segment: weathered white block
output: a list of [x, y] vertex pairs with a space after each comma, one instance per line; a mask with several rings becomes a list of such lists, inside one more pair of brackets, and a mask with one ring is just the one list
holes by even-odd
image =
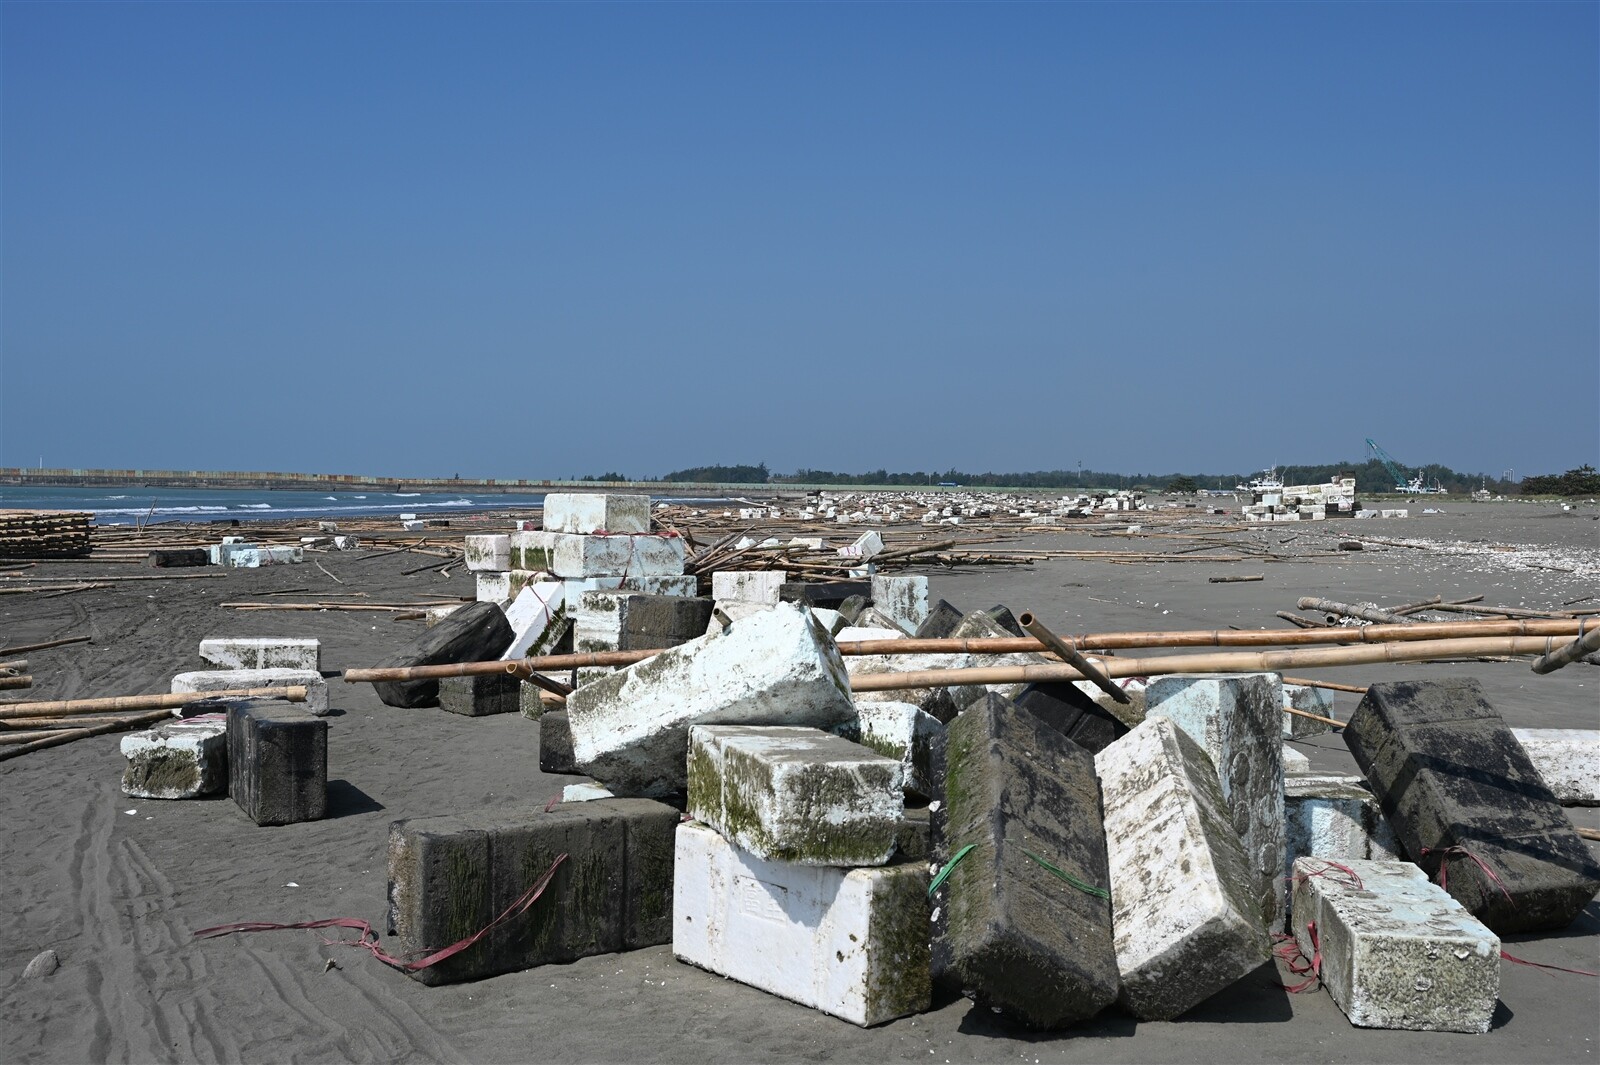
[[1400, 861], [1402, 850], [1374, 795], [1360, 776], [1308, 773], [1285, 776], [1285, 850], [1283, 876], [1289, 878], [1296, 858], [1313, 857], [1345, 862], [1352, 860]]
[[697, 724], [689, 730], [687, 813], [719, 831], [738, 847], [760, 858], [809, 865], [846, 866], [883, 865], [892, 855], [903, 808], [904, 771], [901, 762], [831, 734], [810, 728]]
[[1524, 747], [1537, 770], [1562, 805], [1600, 805], [1600, 731], [1569, 729], [1527, 729], [1513, 728], [1512, 733]]
[[299, 706], [317, 716], [326, 715], [329, 709], [329, 696], [327, 681], [316, 670], [282, 669], [239, 669], [232, 670], [196, 671], [181, 673], [174, 676], [171, 687], [171, 693], [204, 693], [227, 690], [303, 686], [307, 688], [307, 700]]
[[[1334, 696], [1331, 690], [1301, 684], [1281, 683], [1285, 707], [1327, 718], [1334, 718]], [[1297, 738], [1327, 733], [1333, 729], [1331, 725], [1294, 714], [1284, 713], [1282, 717], [1282, 737], [1287, 738]]]
[[859, 611], [853, 623], [854, 627], [897, 631], [904, 636], [909, 636], [910, 632], [904, 629], [898, 621], [886, 613], [872, 606], [868, 606]]
[[461, 603], [445, 604], [425, 608], [424, 615], [425, 627], [431, 627], [437, 624], [452, 613], [460, 609], [467, 604]]
[[476, 600], [482, 602], [508, 603], [512, 598], [511, 583], [511, 573], [507, 571], [478, 571], [476, 575]]
[[621, 795], [666, 795], [685, 787], [687, 728], [694, 724], [761, 724], [827, 727], [854, 716], [848, 678], [834, 642], [801, 604], [782, 603], [580, 688], [567, 699], [576, 763]]
[[1298, 774], [1311, 773], [1310, 759], [1304, 754], [1285, 743], [1282, 753], [1286, 783], [1289, 776]]
[[1148, 720], [1095, 755], [1095, 766], [1102, 790], [1117, 958], [1123, 1005], [1143, 1020], [1164, 1020], [1176, 1017], [1257, 968], [1271, 956], [1254, 876], [1225, 804], [1211, 759], [1175, 722], [1160, 716]]
[[1281, 881], [1284, 844], [1284, 784], [1281, 735], [1282, 705], [1281, 680], [1276, 673], [1249, 674], [1177, 674], [1153, 678], [1147, 688], [1146, 720], [1155, 715], [1171, 718], [1207, 752], [1217, 770], [1222, 792], [1255, 874], [1263, 921], [1270, 932], [1281, 929], [1285, 894]]
[[898, 628], [883, 628], [867, 626], [851, 625], [841, 629], [834, 634], [836, 642], [851, 642], [908, 639], [908, 634]]
[[837, 639], [837, 633], [848, 626], [848, 621], [838, 611], [827, 608], [811, 607], [811, 611], [813, 615], [825, 629]]
[[561, 802], [574, 802], [591, 801], [615, 797], [611, 791], [598, 783], [590, 782], [563, 785]]
[[773, 609], [773, 605], [739, 601], [715, 602], [706, 630], [707, 634], [724, 631], [731, 623], [735, 623], [744, 618], [758, 615]]
[[320, 670], [320, 641], [314, 638], [267, 637], [258, 638], [236, 637], [204, 638], [199, 645], [199, 656], [202, 660], [227, 669], [247, 669], [278, 668]]
[[214, 553], [213, 563], [232, 568], [253, 568], [279, 564], [302, 563], [304, 558], [303, 549], [300, 545], [259, 545], [239, 543], [231, 544], [226, 543], [219, 546]]
[[739, 601], [770, 605], [779, 602], [779, 593], [788, 576], [783, 570], [762, 571], [719, 571], [714, 573], [712, 579], [713, 598], [719, 601]]
[[206, 715], [196, 718], [162, 722], [151, 728], [126, 735], [121, 739], [121, 752], [129, 761], [122, 780], [122, 793], [135, 797], [157, 799], [187, 799], [220, 792], [227, 787], [226, 718], [222, 715]]
[[1294, 866], [1293, 930], [1301, 952], [1308, 958], [1321, 954], [1320, 980], [1352, 1024], [1362, 1027], [1476, 1033], [1487, 1032], [1498, 997], [1501, 945], [1498, 937], [1411, 863], [1351, 860], [1343, 871], [1318, 858], [1301, 858]]
[[[884, 550], [882, 536], [872, 529], [860, 535], [852, 544], [837, 549], [840, 557], [866, 560], [872, 558]], [[864, 515], [853, 515], [852, 520], [861, 521]]]
[[682, 576], [686, 553], [683, 538], [672, 535], [585, 535], [540, 531], [511, 533], [511, 558], [514, 567], [531, 570], [541, 570], [562, 578], [577, 579], [599, 576]]
[[934, 769], [938, 750], [944, 739], [945, 726], [933, 716], [906, 702], [860, 703], [857, 708], [859, 741], [862, 745], [900, 762], [903, 770], [905, 792], [932, 800], [940, 794]]
[[927, 864], [918, 861], [854, 870], [764, 861], [736, 848], [710, 827], [692, 822], [678, 827], [674, 868], [673, 950], [678, 959], [862, 1026], [870, 1026], [929, 1009], [931, 993]]
[[564, 582], [555, 581], [531, 584], [522, 588], [506, 611], [506, 617], [516, 637], [501, 658], [507, 660], [549, 654], [564, 633], [567, 615]]
[[545, 496], [543, 504], [543, 527], [545, 531], [578, 534], [610, 533], [615, 534], [641, 534], [650, 532], [650, 509], [648, 496], [604, 493], [552, 493]]
[[871, 592], [874, 606], [895, 621], [898, 626], [909, 632], [915, 632], [929, 614], [929, 603], [928, 580], [926, 576], [893, 576], [873, 575], [871, 586]]
[[466, 568], [470, 571], [506, 571], [511, 569], [511, 538], [509, 534], [474, 534], [465, 536], [463, 549]]
[[562, 579], [566, 589], [566, 600], [569, 605], [577, 603], [584, 592], [596, 590], [621, 590], [641, 592], [645, 594], [696, 597], [698, 593], [698, 578], [692, 575], [638, 575]]

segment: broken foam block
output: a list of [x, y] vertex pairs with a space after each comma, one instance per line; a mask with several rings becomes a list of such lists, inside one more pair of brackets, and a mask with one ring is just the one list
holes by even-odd
[[229, 795], [257, 825], [281, 825], [321, 819], [326, 813], [327, 721], [281, 700], [227, 700], [226, 733]]
[[945, 725], [913, 704], [901, 702], [858, 703], [857, 742], [881, 754], [899, 761], [903, 767], [905, 793], [932, 800], [939, 795], [939, 785], [934, 766], [942, 763], [941, 749], [945, 739]]
[[198, 656], [203, 660], [224, 669], [288, 669], [321, 670], [320, 641], [314, 638], [267, 637], [261, 638], [232, 637], [215, 637], [200, 640]]
[[[1334, 718], [1334, 697], [1330, 690], [1313, 686], [1293, 683], [1282, 683], [1282, 689], [1285, 708], [1313, 714], [1327, 718]], [[1282, 716], [1282, 737], [1286, 739], [1307, 737], [1330, 732], [1333, 727], [1327, 723], [1303, 716], [1284, 712]]]
[[258, 669], [235, 669], [192, 671], [175, 675], [171, 683], [172, 693], [198, 693], [202, 695], [219, 691], [302, 686], [306, 688], [306, 699], [301, 705], [303, 709], [317, 716], [326, 715], [329, 711], [329, 692], [327, 682], [317, 670], [304, 669], [262, 668]]
[[221, 792], [227, 788], [228, 770], [225, 718], [217, 714], [200, 717], [162, 722], [150, 728], [123, 736], [120, 744], [121, 752], [128, 761], [121, 787], [123, 794], [149, 799], [188, 799]]
[[1403, 861], [1398, 840], [1385, 818], [1375, 797], [1360, 776], [1308, 773], [1285, 776], [1285, 878], [1291, 877], [1294, 860], [1305, 856], [1345, 862], [1351, 860]]
[[780, 591], [787, 579], [783, 570], [758, 570], [754, 571], [717, 571], [712, 574], [712, 597], [718, 601], [738, 601], [772, 605], [780, 601]]
[[542, 773], [557, 774], [576, 774], [578, 770], [573, 756], [572, 739], [566, 710], [544, 712], [538, 719], [540, 740], [539, 768]]
[[507, 571], [511, 570], [510, 555], [510, 534], [469, 534], [464, 537], [463, 555], [467, 571]]
[[1053, 728], [1094, 754], [1099, 753], [1119, 738], [1128, 734], [1129, 727], [1070, 682], [1037, 682], [1025, 685], [1012, 700], [1020, 707], [1038, 716]]
[[1512, 728], [1512, 733], [1522, 745], [1533, 764], [1560, 804], [1566, 806], [1600, 806], [1600, 730], [1562, 729], [1528, 729]]

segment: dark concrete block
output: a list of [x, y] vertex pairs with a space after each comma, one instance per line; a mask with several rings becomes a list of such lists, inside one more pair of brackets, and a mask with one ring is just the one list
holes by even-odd
[[484, 716], [506, 713], [515, 713], [520, 711], [522, 680], [502, 673], [475, 676], [442, 678], [439, 682], [439, 705], [442, 710], [466, 716]]
[[484, 928], [529, 890], [561, 855], [566, 855], [543, 894], [526, 912], [506, 921], [470, 948], [412, 976], [429, 986], [473, 980], [541, 965], [671, 942], [674, 835], [681, 814], [670, 807], [645, 799], [606, 799], [560, 804], [547, 811], [540, 805], [398, 821], [391, 826], [388, 861], [389, 932], [400, 938], [399, 950], [428, 953], [450, 945]]
[[[475, 602], [453, 612], [420, 634], [410, 646], [387, 657], [377, 664], [381, 667], [403, 667], [492, 660], [497, 658], [512, 644], [514, 633], [498, 603]], [[428, 705], [438, 700], [439, 686], [437, 679], [375, 683], [374, 688], [380, 699], [387, 705], [404, 708]]]
[[1013, 636], [1020, 637], [1027, 635], [1023, 630], [1020, 624], [1010, 610], [1002, 604], [998, 604], [985, 611], [1000, 627]]
[[326, 815], [327, 721], [289, 703], [275, 700], [230, 700], [227, 705], [227, 746], [229, 770], [229, 795], [257, 825], [280, 825], [320, 819]]
[[914, 637], [919, 639], [940, 638], [949, 638], [960, 624], [964, 615], [948, 601], [941, 599], [934, 606], [915, 632]]
[[579, 774], [574, 757], [573, 742], [566, 710], [546, 712], [539, 717], [540, 747], [539, 767], [541, 772], [556, 774]]
[[1446, 863], [1445, 889], [1496, 934], [1565, 928], [1600, 890], [1600, 869], [1522, 747], [1474, 679], [1442, 681], [1402, 681], [1372, 685], [1342, 733], [1407, 854], [1436, 880], [1441, 863]]
[[965, 710], [948, 728], [945, 756], [945, 798], [935, 824], [935, 861], [942, 865], [972, 844], [934, 896], [934, 968], [936, 978], [957, 984], [977, 1002], [1033, 1027], [1058, 1028], [1092, 1016], [1117, 998], [1119, 983], [1109, 898], [1072, 886], [1040, 863], [1046, 862], [1087, 886], [1109, 892], [1109, 874], [1099, 790], [1092, 755], [1035, 716], [992, 694]]
[[847, 598], [858, 595], [869, 600], [871, 595], [870, 581], [839, 581], [822, 583], [787, 582], [780, 587], [780, 601], [799, 602], [811, 606], [833, 609], [838, 609]]
[[1129, 731], [1127, 726], [1070, 682], [1043, 682], [1026, 685], [1013, 701], [1020, 707], [1036, 715], [1052, 727], [1092, 753], [1097, 754]]
[[150, 552], [147, 558], [147, 564], [152, 567], [164, 568], [196, 567], [209, 565], [209, 553], [201, 547], [192, 549], [157, 549]]
[[710, 599], [679, 596], [634, 594], [628, 597], [618, 650], [647, 650], [673, 647], [704, 635], [710, 622], [714, 602]]
[[848, 624], [854, 625], [861, 614], [870, 604], [866, 596], [852, 595], [845, 599], [836, 609], [845, 619]]

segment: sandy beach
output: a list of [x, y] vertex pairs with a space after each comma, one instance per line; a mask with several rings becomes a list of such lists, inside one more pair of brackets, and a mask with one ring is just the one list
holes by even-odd
[[[1037, 1034], [1006, 1026], [961, 998], [936, 998], [933, 1012], [865, 1030], [677, 962], [667, 946], [429, 989], [359, 951], [323, 945], [315, 932], [285, 931], [194, 941], [193, 930], [227, 922], [359, 917], [383, 928], [387, 831], [392, 820], [554, 797], [569, 779], [539, 773], [537, 726], [518, 715], [476, 718], [382, 706], [369, 686], [332, 681], [328, 819], [278, 828], [256, 828], [229, 799], [163, 803], [122, 796], [119, 736], [96, 737], [0, 764], [0, 817], [8, 904], [0, 921], [0, 1057], [9, 1062], [188, 1061], [804, 1061], [1567, 1062], [1592, 1060], [1599, 1037], [1595, 979], [1505, 963], [1495, 1026], [1483, 1036], [1354, 1029], [1326, 993], [1287, 994], [1271, 964], [1172, 1023], [1141, 1023], [1114, 1008], [1063, 1033]], [[1345, 532], [1430, 543], [1424, 548], [1372, 545], [1345, 558], [1280, 564], [1134, 564], [1057, 560], [1026, 567], [930, 572], [933, 593], [966, 610], [998, 603], [1033, 612], [1063, 632], [1288, 626], [1272, 616], [1305, 595], [1391, 604], [1481, 594], [1487, 603], [1545, 609], [1600, 593], [1600, 510], [1593, 505], [1483, 504], [1442, 501], [1446, 513], [1389, 521], [1343, 520], [1252, 528], [1242, 535], [1262, 543]], [[471, 574], [415, 573], [416, 556], [318, 557], [342, 587], [309, 564], [227, 572], [221, 579], [135, 581], [72, 595], [0, 598], [0, 646], [89, 634], [93, 642], [29, 653], [36, 686], [14, 698], [54, 699], [167, 691], [172, 674], [201, 667], [195, 648], [207, 635], [294, 635], [320, 638], [325, 672], [373, 664], [419, 631], [421, 623], [365, 613], [231, 611], [219, 603], [270, 590], [363, 591], [382, 602], [474, 593]], [[1513, 727], [1600, 729], [1600, 669], [1582, 664], [1539, 677], [1522, 661], [1323, 669], [1318, 676], [1353, 684], [1412, 677], [1475, 676]], [[1600, 904], [1592, 903], [1566, 933], [1508, 938], [1505, 949], [1529, 961], [1580, 969], [1600, 968]], [[1111, 541], [1068, 532], [1024, 540], [1042, 547], [1161, 549], [1152, 539]], [[1354, 762], [1336, 735], [1299, 743], [1315, 767], [1355, 773]], [[46, 947], [59, 952], [61, 968], [45, 979], [23, 980], [23, 966]], [[156, 569], [57, 564], [74, 578]], [[1262, 572], [1261, 582], [1211, 585], [1208, 576]], [[1600, 808], [1572, 808], [1573, 823], [1600, 828]], [[1359, 697], [1340, 694], [1336, 714], [1347, 718]]]

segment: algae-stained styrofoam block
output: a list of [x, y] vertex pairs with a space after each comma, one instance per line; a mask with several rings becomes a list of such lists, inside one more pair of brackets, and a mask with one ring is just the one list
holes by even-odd
[[552, 774], [573, 774], [578, 772], [573, 755], [571, 732], [566, 710], [546, 712], [539, 716], [540, 751], [539, 766], [541, 772]]
[[827, 727], [853, 717], [848, 678], [835, 644], [802, 605], [782, 603], [718, 632], [713, 632], [578, 688], [566, 700], [577, 765], [621, 794], [669, 795], [685, 787], [688, 728], [695, 724], [749, 724]]
[[676, 809], [642, 799], [598, 799], [552, 806], [492, 807], [466, 813], [396, 821], [390, 828], [388, 859], [389, 928], [405, 951], [434, 952], [490, 925], [555, 865], [548, 887], [526, 912], [508, 919], [471, 947], [434, 966], [411, 974], [423, 983], [433, 985], [473, 980], [541, 965], [667, 943], [672, 935], [673, 832], [681, 817]]
[[507, 571], [511, 569], [511, 543], [509, 534], [470, 534], [464, 537], [463, 552], [466, 568], [470, 571]]
[[901, 762], [818, 729], [776, 726], [696, 725], [689, 729], [687, 776], [687, 813], [713, 827], [740, 848], [760, 858], [806, 865], [847, 866], [883, 865], [891, 857], [902, 812], [904, 772]]
[[1371, 685], [1342, 734], [1405, 850], [1429, 875], [1437, 875], [1444, 862], [1447, 890], [1497, 934], [1565, 928], [1600, 891], [1600, 868], [1527, 754], [1473, 678], [1440, 681], [1396, 681]]
[[909, 636], [909, 630], [903, 629], [897, 621], [886, 613], [873, 606], [867, 606], [860, 610], [852, 623], [852, 627], [863, 628], [870, 628], [891, 631], [899, 633], [903, 636]]
[[226, 719], [222, 716], [208, 715], [203, 717], [162, 722], [150, 728], [126, 735], [121, 740], [121, 751], [128, 761], [121, 785], [123, 794], [150, 799], [188, 799], [221, 792], [227, 787]]
[[301, 706], [305, 710], [319, 717], [329, 712], [329, 692], [326, 680], [315, 669], [230, 669], [185, 672], [174, 676], [170, 687], [173, 693], [204, 693], [231, 690], [304, 686], [307, 690], [307, 698]]
[[[503, 610], [497, 603], [475, 602], [455, 611], [424, 631], [408, 646], [386, 657], [377, 664], [381, 667], [404, 667], [493, 660], [498, 658], [514, 639], [514, 634]], [[374, 685], [374, 691], [386, 705], [402, 708], [431, 704], [438, 696], [438, 680], [382, 681]]]
[[257, 825], [280, 825], [320, 819], [326, 815], [327, 722], [288, 703], [275, 700], [230, 700], [227, 706], [226, 733], [229, 795]]
[[440, 678], [439, 683], [439, 704], [441, 709], [458, 715], [475, 717], [519, 712], [521, 705], [521, 690], [523, 683], [519, 678], [502, 673]]
[[1209, 756], [1172, 720], [1155, 716], [1099, 752], [1094, 759], [1102, 790], [1122, 1003], [1141, 1020], [1164, 1020], [1176, 1017], [1265, 963], [1271, 952], [1261, 916], [1255, 878], [1228, 812]]
[[1400, 846], [1374, 795], [1360, 776], [1306, 773], [1285, 776], [1285, 877], [1291, 877], [1294, 861], [1301, 857], [1313, 857], [1344, 862], [1351, 860], [1400, 861], [1402, 857]]
[[500, 657], [504, 660], [549, 654], [559, 638], [568, 614], [564, 583], [558, 581], [533, 583], [522, 588], [505, 612], [507, 621], [514, 634], [513, 640]]
[[1117, 998], [1120, 975], [1113, 941], [1106, 840], [1093, 756], [1034, 716], [995, 696], [987, 695], [947, 727], [942, 838], [936, 840], [935, 862], [954, 865], [934, 896], [934, 971], [955, 979], [974, 1000], [1034, 1027], [1059, 1028], [1091, 1016]]
[[511, 571], [478, 571], [475, 575], [475, 597], [478, 602], [501, 604], [509, 602], [512, 598], [511, 579]]
[[1523, 746], [1533, 764], [1560, 805], [1600, 806], [1600, 730], [1560, 729], [1526, 729], [1512, 728], [1512, 733]]
[[542, 531], [512, 533], [512, 562], [514, 567], [530, 570], [542, 570], [565, 579], [583, 579], [592, 577], [659, 576], [682, 576], [686, 551], [682, 538], [674, 535], [576, 534]]
[[320, 641], [314, 638], [268, 637], [214, 637], [201, 640], [199, 647], [199, 657], [205, 661], [226, 669], [291, 669], [320, 670]]
[[1282, 707], [1281, 680], [1276, 673], [1249, 674], [1176, 674], [1152, 678], [1146, 692], [1146, 720], [1154, 714], [1170, 718], [1205, 750], [1217, 770], [1221, 789], [1255, 875], [1263, 922], [1270, 932], [1281, 928], [1286, 894], [1281, 878], [1284, 847], [1284, 815], [1281, 728]]
[[[1282, 683], [1284, 707], [1328, 718], [1334, 718], [1334, 694], [1326, 689], [1302, 684]], [[1332, 730], [1332, 725], [1296, 714], [1284, 713], [1282, 717], [1282, 737], [1287, 738], [1299, 738], [1326, 733]]]
[[547, 531], [576, 534], [612, 533], [641, 534], [650, 532], [650, 505], [648, 495], [604, 493], [552, 493], [545, 496], [543, 504], [543, 529]]
[[580, 597], [574, 615], [575, 650], [581, 654], [617, 650], [653, 650], [680, 645], [705, 633], [712, 617], [713, 603], [709, 600], [676, 596], [658, 596], [618, 589], [585, 591]]
[[880, 867], [850, 869], [765, 861], [732, 845], [711, 827], [690, 821], [678, 827], [673, 896], [673, 952], [686, 962], [865, 1027], [929, 1009], [931, 994], [928, 940], [927, 864], [908, 861]]
[[910, 703], [899, 702], [859, 703], [857, 707], [859, 743], [900, 762], [903, 768], [905, 793], [931, 799], [938, 797], [939, 789], [935, 766], [943, 760], [941, 750], [945, 737], [945, 726], [932, 716]]
[[927, 619], [930, 611], [928, 585], [928, 577], [919, 575], [876, 575], [871, 578], [873, 606], [886, 614], [908, 633], [914, 632]]
[[737, 600], [771, 605], [780, 601], [780, 591], [787, 578], [783, 570], [760, 570], [756, 571], [718, 571], [712, 574], [712, 588], [714, 600], [722, 601]]
[[1294, 865], [1293, 928], [1299, 949], [1308, 958], [1321, 954], [1320, 980], [1352, 1024], [1363, 1027], [1479, 1033], [1487, 1032], [1499, 995], [1500, 944], [1499, 938], [1412, 863], [1352, 860], [1337, 867], [1322, 859], [1300, 858]]

